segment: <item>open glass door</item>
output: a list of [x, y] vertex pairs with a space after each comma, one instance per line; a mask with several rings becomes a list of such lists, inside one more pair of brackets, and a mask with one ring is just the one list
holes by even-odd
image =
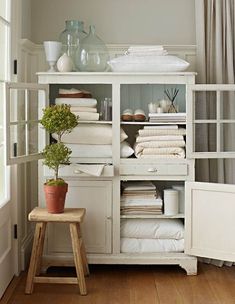
[[[185, 230], [185, 252], [192, 255], [235, 262], [235, 240], [234, 236], [235, 232], [235, 185], [230, 185], [199, 182], [186, 182]], [[233, 138], [235, 133], [235, 85], [190, 85], [187, 92], [187, 111], [188, 115], [187, 126], [187, 158], [204, 158], [209, 159], [213, 158], [222, 159], [228, 158], [230, 159], [235, 158], [235, 142]], [[197, 111], [203, 102], [203, 108], [211, 111]]]
[[41, 152], [47, 140], [47, 136], [45, 131], [39, 123], [42, 116], [42, 110], [48, 104], [49, 96], [48, 86], [39, 84], [27, 83], [5, 83], [6, 105], [6, 157], [8, 165], [17, 164], [42, 158]]

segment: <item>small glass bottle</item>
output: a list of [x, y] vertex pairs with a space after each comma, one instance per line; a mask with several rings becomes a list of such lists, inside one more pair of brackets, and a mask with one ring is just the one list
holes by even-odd
[[105, 97], [105, 99], [101, 101], [100, 114], [101, 120], [107, 121], [111, 121], [112, 119], [112, 103], [111, 98]]
[[72, 60], [73, 62], [73, 70], [75, 70], [75, 54], [80, 42], [86, 35], [86, 34], [83, 29], [84, 25], [85, 24], [81, 21], [75, 20], [66, 20], [65, 23], [66, 27], [64, 31], [61, 33], [59, 37], [59, 41], [62, 42], [62, 54], [66, 53]]

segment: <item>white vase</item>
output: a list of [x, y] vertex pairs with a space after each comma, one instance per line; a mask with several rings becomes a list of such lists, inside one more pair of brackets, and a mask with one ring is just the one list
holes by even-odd
[[58, 59], [60, 55], [62, 44], [61, 42], [53, 41], [44, 41], [44, 47], [45, 51], [46, 59], [50, 67], [51, 68], [47, 71], [50, 72], [56, 72], [55, 66], [56, 62]]
[[57, 64], [57, 68], [59, 72], [71, 72], [73, 69], [73, 63], [71, 58], [65, 53], [58, 59]]

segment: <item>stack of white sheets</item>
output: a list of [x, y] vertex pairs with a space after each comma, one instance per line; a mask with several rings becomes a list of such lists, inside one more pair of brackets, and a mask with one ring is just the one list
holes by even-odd
[[163, 203], [161, 198], [158, 193], [154, 184], [148, 181], [144, 182], [138, 182], [127, 182], [123, 183], [123, 189], [121, 199], [121, 215], [136, 214], [162, 214], [162, 207]]
[[67, 104], [71, 105], [71, 112], [78, 116], [79, 116], [79, 120], [84, 121], [98, 121], [99, 119], [99, 113], [97, 113], [97, 100], [93, 98], [89, 97], [85, 97], [87, 96], [91, 96], [92, 95], [88, 92], [75, 89], [59, 89], [59, 96], [64, 96], [62, 97], [56, 98], [55, 103], [59, 105], [62, 104]]
[[163, 158], [171, 159], [178, 158], [185, 158], [185, 148], [184, 150], [185, 144], [184, 135], [186, 135], [186, 128], [178, 128], [178, 125], [163, 125], [161, 126], [145, 126], [144, 129], [139, 130], [134, 147], [136, 157], [139, 158], [156, 158], [154, 159]]
[[169, 252], [182, 252], [184, 249], [184, 226], [181, 220], [177, 219], [121, 219], [121, 252], [126, 253], [146, 253]]

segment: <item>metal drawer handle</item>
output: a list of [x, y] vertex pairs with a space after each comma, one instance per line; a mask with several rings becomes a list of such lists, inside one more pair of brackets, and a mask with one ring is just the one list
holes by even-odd
[[150, 168], [146, 171], [151, 172], [157, 172], [157, 168]]

